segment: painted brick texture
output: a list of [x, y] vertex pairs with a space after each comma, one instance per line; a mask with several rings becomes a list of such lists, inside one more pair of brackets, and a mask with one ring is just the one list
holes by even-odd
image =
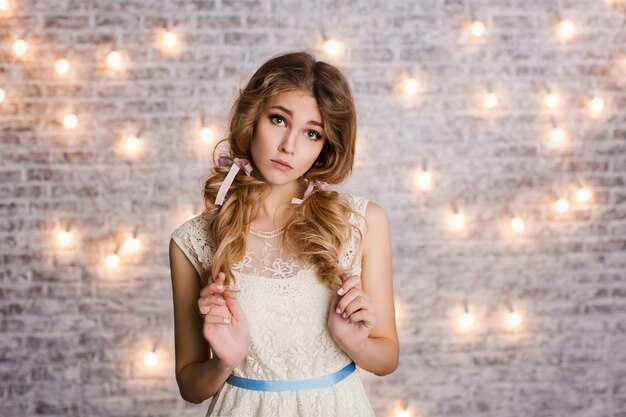
[[[0, 86], [7, 96], [0, 104], [0, 414], [4, 416], [201, 416], [209, 404], [188, 404], [180, 398], [174, 375], [174, 340], [168, 246], [171, 231], [201, 207], [201, 178], [210, 168], [209, 148], [198, 137], [205, 122], [222, 138], [237, 91], [259, 65], [272, 56], [292, 50], [308, 50], [343, 69], [355, 94], [359, 121], [358, 156], [353, 177], [339, 188], [368, 198], [386, 208], [392, 230], [394, 285], [401, 350], [399, 369], [384, 378], [360, 372], [378, 416], [396, 416], [402, 406], [414, 417], [626, 417], [626, 10], [623, 1], [449, 0], [403, 1], [135, 0], [10, 0], [11, 10], [0, 13]], [[106, 256], [136, 230], [140, 251], [122, 255], [117, 269], [106, 268]], [[180, 50], [174, 54], [165, 51], [158, 38], [167, 25], [179, 34]], [[122, 53], [126, 71], [112, 71], [105, 62], [114, 44]], [[416, 188], [415, 176], [425, 162], [433, 180], [430, 191]], [[132, 157], [124, 149], [125, 136], [139, 132], [142, 149]], [[561, 17], [574, 21], [573, 38], [561, 39], [555, 28]], [[66, 77], [55, 73], [54, 64], [70, 48], [71, 71]], [[341, 41], [342, 53], [333, 57], [323, 50], [323, 35]], [[56, 233], [69, 223], [76, 243], [60, 248]], [[12, 51], [12, 43], [28, 31], [28, 52], [19, 58]], [[567, 139], [559, 149], [550, 145], [551, 128], [562, 127]], [[466, 217], [462, 230], [450, 230], [449, 220], [454, 207]], [[407, 98], [402, 83], [409, 74], [418, 80], [418, 93]], [[575, 199], [579, 181], [592, 191], [592, 199], [584, 204]], [[512, 213], [524, 219], [525, 232], [514, 234], [508, 224]], [[468, 29], [473, 17], [485, 23], [486, 33], [478, 39]], [[559, 107], [549, 110], [543, 100], [548, 89], [559, 93]], [[604, 99], [604, 109], [594, 117], [587, 105], [593, 96]], [[76, 129], [65, 129], [62, 118], [72, 110], [79, 116]], [[569, 211], [559, 214], [553, 203], [561, 195], [570, 198]], [[465, 307], [476, 319], [468, 330], [458, 324]], [[157, 366], [147, 368], [142, 357], [156, 346]], [[522, 315], [519, 327], [506, 327], [510, 309]], [[499, 98], [492, 110], [482, 104], [488, 89]]]

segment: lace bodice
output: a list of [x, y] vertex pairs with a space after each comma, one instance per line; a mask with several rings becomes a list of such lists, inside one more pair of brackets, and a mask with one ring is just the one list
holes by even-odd
[[[317, 278], [314, 267], [299, 261], [295, 255], [287, 252], [282, 245], [283, 227], [269, 233], [251, 229], [247, 239], [245, 255], [241, 261], [231, 266], [239, 288], [238, 300], [248, 319], [251, 336], [251, 342], [247, 356], [232, 373], [238, 376], [256, 379], [285, 380], [313, 378], [333, 373], [352, 361], [335, 343], [327, 325], [330, 303], [334, 294]], [[284, 392], [264, 392], [245, 390], [226, 383], [212, 399], [207, 415], [226, 415], [275, 416], [280, 415], [323, 416], [374, 416], [359, 376], [358, 371], [331, 387], [315, 390]], [[200, 275], [211, 266], [212, 252], [201, 216], [195, 216], [174, 231], [172, 238], [188, 257]], [[354, 274], [361, 273], [361, 247], [358, 233], [353, 231], [349, 242], [341, 253], [340, 263]], [[350, 221], [366, 234], [364, 218], [367, 200], [344, 193], [354, 210], [363, 216], [352, 215]]]

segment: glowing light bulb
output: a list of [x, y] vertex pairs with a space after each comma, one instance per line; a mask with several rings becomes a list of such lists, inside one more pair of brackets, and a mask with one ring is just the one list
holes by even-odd
[[396, 412], [396, 417], [411, 417], [409, 410], [403, 409], [401, 409]]
[[575, 29], [574, 23], [570, 20], [568, 19], [564, 19], [559, 23], [558, 28], [558, 32], [560, 37], [564, 39], [569, 39], [574, 35]]
[[563, 198], [559, 198], [555, 203], [555, 207], [556, 211], [560, 213], [564, 213], [568, 211], [569, 209], [569, 203], [567, 199]]
[[588, 202], [591, 198], [591, 192], [587, 187], [581, 186], [577, 191], [576, 195], [579, 202], [584, 203]]
[[74, 114], [69, 114], [65, 116], [63, 120], [63, 124], [66, 129], [72, 129], [76, 128], [78, 121], [78, 117]]
[[589, 108], [592, 113], [592, 114], [597, 115], [602, 112], [605, 106], [604, 100], [599, 97], [595, 97], [589, 101]]
[[200, 137], [203, 142], [207, 144], [209, 144], [213, 142], [214, 135], [214, 131], [210, 127], [204, 126], [200, 131]]
[[124, 245], [125, 251], [130, 252], [134, 252], [138, 250], [140, 245], [138, 239], [132, 236], [130, 236], [125, 239]]
[[485, 106], [489, 109], [492, 109], [496, 107], [498, 103], [498, 99], [496, 95], [494, 93], [490, 92], [484, 96], [483, 102]]
[[132, 152], [134, 152], [140, 148], [141, 144], [140, 139], [134, 135], [131, 135], [127, 137], [125, 144], [127, 151]]
[[6, 97], [6, 93], [4, 89], [0, 88], [0, 103], [4, 101]]
[[510, 312], [507, 317], [507, 322], [508, 326], [514, 328], [514, 327], [518, 327], [521, 323], [522, 319], [520, 314], [516, 312]]
[[12, 49], [16, 56], [22, 56], [27, 52], [28, 46], [27, 42], [23, 39], [19, 39], [13, 42]]
[[559, 106], [560, 102], [560, 95], [554, 92], [550, 92], [552, 93], [547, 94], [545, 98], [545, 101], [548, 108], [553, 109], [557, 108]]
[[178, 39], [177, 35], [173, 32], [171, 31], [166, 31], [163, 36], [163, 45], [167, 48], [172, 48], [176, 46]]
[[451, 217], [451, 225], [452, 229], [457, 230], [458, 230], [464, 227], [465, 221], [463, 214], [459, 213], [454, 213]]
[[419, 88], [419, 84], [417, 80], [414, 78], [408, 78], [404, 83], [404, 90], [407, 94], [412, 95], [416, 94], [417, 93]]
[[478, 37], [479, 37], [483, 36], [486, 30], [484, 23], [480, 21], [474, 21], [471, 25], [471, 31], [473, 36]]
[[158, 355], [154, 352], [150, 351], [145, 354], [143, 358], [144, 364], [149, 367], [155, 367], [158, 362]]
[[472, 313], [466, 312], [461, 315], [459, 319], [459, 323], [462, 328], [468, 328], [472, 326], [475, 320], [474, 316]]
[[422, 190], [425, 190], [430, 189], [432, 182], [432, 178], [431, 174], [427, 171], [426, 170], [422, 170], [416, 173], [415, 180], [418, 188]]
[[525, 228], [525, 224], [523, 220], [519, 217], [515, 216], [517, 217], [512, 218], [510, 224], [511, 228], [514, 232], [519, 233], [523, 232]]
[[121, 68], [122, 62], [122, 57], [119, 51], [111, 51], [107, 56], [107, 63], [110, 67], [114, 69], [118, 69]]
[[65, 247], [70, 245], [73, 239], [71, 233], [66, 230], [63, 230], [57, 233], [57, 240], [60, 246]]
[[8, 0], [0, 0], [0, 11], [4, 12], [8, 10], [10, 7], [10, 2], [9, 4]]
[[115, 253], [112, 253], [108, 254], [105, 260], [105, 263], [108, 268], [112, 269], [116, 268], [119, 264], [119, 256]]
[[340, 49], [340, 44], [337, 40], [330, 39], [324, 42], [324, 48], [327, 53], [331, 55], [335, 55], [339, 53]]
[[553, 128], [550, 133], [550, 137], [552, 142], [557, 145], [561, 144], [565, 141], [566, 135], [563, 129], [559, 128]]
[[67, 74], [68, 73], [70, 68], [70, 64], [68, 60], [64, 58], [60, 58], [62, 59], [57, 60], [55, 64], [55, 69], [58, 74], [63, 75]]

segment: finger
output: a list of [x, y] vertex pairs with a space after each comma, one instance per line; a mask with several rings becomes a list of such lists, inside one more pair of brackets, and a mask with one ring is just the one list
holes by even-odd
[[369, 304], [363, 297], [358, 297], [353, 301], [349, 304], [346, 307], [341, 313], [343, 318], [349, 317], [353, 314], [359, 310], [363, 309], [364, 310], [368, 310]]
[[376, 322], [376, 318], [374, 314], [367, 310], [359, 310], [352, 315], [348, 319], [349, 323], [357, 323], [362, 322], [365, 326], [369, 328], [373, 328]]
[[214, 293], [220, 293], [224, 291], [224, 287], [225, 273], [221, 271], [216, 278], [214, 282], [204, 287], [200, 292], [200, 297], [206, 297], [211, 295]]
[[341, 286], [338, 290], [337, 294], [342, 295], [347, 293], [350, 289], [355, 287], [361, 289], [362, 289], [360, 277], [359, 275], [354, 275], [350, 276], [344, 280]]
[[358, 298], [363, 296], [364, 294], [362, 291], [356, 288], [353, 288], [348, 291], [348, 293], [342, 296], [338, 304], [336, 309], [336, 313], [340, 314], [344, 312], [346, 308]]
[[225, 305], [225, 301], [223, 296], [218, 294], [214, 295], [212, 295], [208, 297], [203, 297], [199, 299], [198, 300], [198, 305], [202, 312], [202, 307], [217, 306], [221, 306]]
[[225, 297], [225, 304], [234, 318], [239, 319], [244, 315], [244, 313], [240, 306], [237, 302], [235, 298], [231, 297]]
[[230, 323], [230, 319], [229, 317], [225, 317], [221, 315], [209, 314], [208, 314], [204, 316], [204, 323], [207, 324], [228, 324]]

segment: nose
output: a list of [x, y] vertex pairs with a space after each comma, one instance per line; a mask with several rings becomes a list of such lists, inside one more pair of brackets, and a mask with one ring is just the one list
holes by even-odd
[[286, 153], [293, 154], [295, 147], [295, 142], [297, 133], [296, 133], [291, 130], [286, 132], [279, 146], [279, 150], [280, 150]]

